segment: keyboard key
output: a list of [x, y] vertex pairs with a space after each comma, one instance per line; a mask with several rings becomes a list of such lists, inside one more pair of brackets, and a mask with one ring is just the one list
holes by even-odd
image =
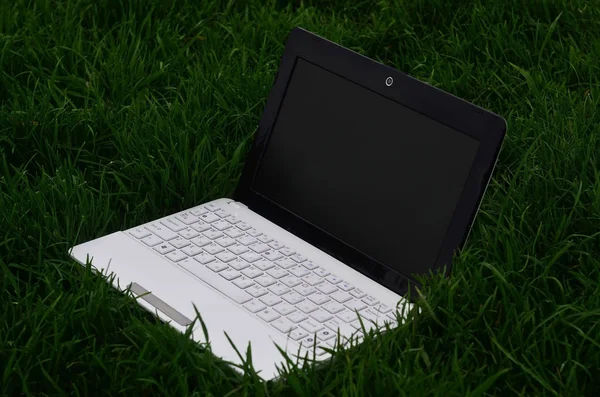
[[303, 266], [310, 270], [314, 270], [314, 269], [318, 268], [318, 266], [314, 264], [314, 263], [310, 261], [307, 261], [302, 263]]
[[378, 312], [381, 313], [385, 313], [383, 314], [390, 312], [392, 309], [386, 305], [385, 304], [382, 304], [375, 306], [373, 309]]
[[225, 251], [216, 255], [217, 259], [218, 259], [224, 262], [229, 262], [237, 258], [237, 256], [230, 252], [226, 251]]
[[209, 203], [204, 205], [204, 208], [208, 209], [210, 211], [215, 211], [220, 210], [220, 207], [213, 203]]
[[241, 258], [250, 263], [252, 263], [262, 258], [261, 257], [261, 256], [257, 254], [252, 252], [248, 252], [248, 253], [242, 255]]
[[298, 303], [304, 301], [302, 300], [306, 299], [299, 294], [294, 291], [292, 291], [282, 296], [283, 299], [290, 304], [294, 305]]
[[311, 301], [316, 304], [320, 306], [329, 301], [330, 301], [330, 298], [326, 295], [322, 293], [319, 292], [317, 293], [312, 294], [307, 298]]
[[254, 280], [254, 281], [264, 287], [267, 287], [272, 285], [276, 283], [276, 280], [270, 276], [266, 275], [262, 275], [258, 277]]
[[303, 281], [308, 284], [312, 286], [315, 286], [324, 282], [322, 278], [312, 273], [304, 277], [303, 276]]
[[321, 323], [328, 321], [334, 317], [331, 314], [326, 311], [322, 309], [317, 310], [310, 313], [310, 317], [311, 317]]
[[160, 221], [161, 224], [167, 227], [171, 230], [175, 232], [178, 232], [187, 228], [188, 226], [175, 218], [171, 218]]
[[191, 243], [187, 240], [183, 238], [179, 237], [175, 239], [168, 242], [176, 248], [180, 249], [190, 245]]
[[226, 231], [225, 230], [225, 234], [232, 238], [237, 238], [244, 235], [244, 233], [238, 229], [230, 229]]
[[153, 247], [163, 242], [161, 239], [156, 236], [152, 235], [150, 235], [140, 240], [145, 244], [150, 247]]
[[234, 225], [242, 221], [238, 218], [234, 216], [231, 216], [226, 218], [227, 222], [231, 223], [229, 224], [234, 224]]
[[356, 288], [352, 290], [351, 289], [350, 294], [356, 298], [360, 299], [366, 296], [366, 293], [365, 293], [361, 290], [357, 288]]
[[362, 301], [370, 305], [375, 305], [379, 303], [379, 301], [373, 297], [372, 296], [368, 296], [364, 298], [363, 297]]
[[[354, 328], [357, 330], [361, 330], [362, 328], [362, 326], [359, 320], [358, 320], [348, 323]], [[368, 326], [373, 323], [371, 323], [367, 321], [363, 321], [364, 326], [367, 331], [369, 330]]]
[[383, 317], [380, 321], [379, 318], [378, 313], [374, 312], [370, 308], [366, 310], [364, 310], [359, 312], [359, 314], [363, 319], [363, 321], [367, 320], [376, 323], [380, 322], [383, 323]]
[[194, 256], [194, 258], [193, 259], [204, 265], [209, 263], [215, 260], [215, 258], [211, 255], [209, 255], [205, 253], [201, 253], [201, 254]]
[[271, 261], [275, 261], [282, 258], [284, 256], [277, 251], [267, 251], [262, 253], [263, 257]]
[[201, 214], [200, 218], [203, 222], [210, 223], [220, 220], [220, 218], [216, 215], [213, 213], [207, 213], [202, 215]]
[[212, 243], [208, 245], [203, 247], [203, 249], [207, 252], [212, 255], [216, 255], [218, 253], [223, 251], [225, 249], [214, 243]]
[[[279, 252], [286, 256], [290, 256], [295, 254], [295, 251], [288, 247], [286, 247], [282, 249], [279, 249]], [[273, 243], [269, 244], [272, 246]]]
[[244, 289], [254, 285], [254, 282], [252, 280], [245, 277], [240, 277], [233, 281], [233, 285], [234, 284], [240, 288]]
[[352, 311], [356, 310], [359, 311], [364, 309], [368, 306], [365, 303], [359, 300], [352, 300], [347, 302], [343, 305], [345, 306]]
[[308, 337], [303, 339], [300, 343], [305, 349], [304, 351], [309, 350], [308, 352], [309, 358], [312, 354], [312, 349], [315, 343], [315, 338], [311, 335], [314, 334], [309, 332], [309, 336]]
[[219, 210], [214, 213], [221, 218], [225, 218], [231, 216], [228, 212], [221, 210]]
[[257, 253], [262, 253], [269, 250], [269, 248], [267, 245], [259, 243], [260, 244], [251, 245], [249, 248], [252, 250]]
[[217, 274], [207, 268], [207, 267], [199, 265], [198, 262], [189, 259], [179, 262], [179, 265], [183, 267], [214, 288], [230, 298], [238, 304], [242, 304], [247, 302], [252, 299], [247, 293], [235, 286], [230, 282], [224, 279]]
[[344, 291], [349, 291], [355, 288], [354, 287], [354, 286], [346, 282], [342, 282], [338, 284], [337, 283], [338, 288], [339, 288]]
[[245, 233], [253, 237], [257, 237], [261, 235], [262, 233], [259, 231], [253, 228], [249, 230]]
[[236, 259], [228, 263], [229, 266], [239, 271], [246, 268], [250, 266], [250, 264], [239, 258]]
[[249, 249], [242, 245], [237, 244], [228, 248], [229, 250], [230, 251], [237, 255], [240, 255], [248, 251], [248, 250]]
[[228, 247], [235, 244], [235, 240], [232, 239], [228, 237], [223, 237], [216, 240], [216, 243], [223, 247]]
[[271, 242], [269, 244], [270, 247], [276, 250], [278, 250], [284, 247], [284, 244], [280, 243], [281, 242], [271, 240]]
[[387, 313], [388, 318], [396, 322], [397, 322], [399, 313], [393, 312], [389, 313]]
[[199, 218], [189, 212], [184, 212], [175, 216], [176, 219], [187, 225], [190, 225], [194, 223], [198, 222]]
[[205, 208], [201, 207], [197, 207], [189, 211], [189, 212], [197, 217], [198, 217], [208, 212], [209, 211]]
[[280, 278], [284, 277], [289, 274], [287, 271], [279, 268], [275, 268], [268, 271], [267, 272], [269, 275], [276, 279], [280, 279]]
[[223, 231], [232, 227], [232, 225], [227, 222], [223, 220], [219, 220], [219, 221], [212, 223], [212, 227], [220, 231]]
[[282, 318], [280, 318], [271, 323], [274, 327], [278, 329], [280, 332], [287, 333], [297, 328], [297, 326], [291, 322], [286, 319]]
[[346, 337], [350, 337], [355, 331], [355, 329], [349, 325], [337, 318], [333, 318], [325, 323], [325, 326], [332, 330], [337, 337], [338, 331], [342, 338]]
[[316, 289], [325, 294], [330, 294], [333, 292], [338, 291], [338, 289], [336, 286], [326, 283], [324, 283], [317, 286]]
[[332, 301], [322, 306], [323, 308], [324, 309], [328, 311], [329, 313], [334, 314], [338, 313], [344, 310], [344, 307], [338, 303]]
[[[362, 330], [363, 329], [358, 328], [354, 333], [349, 339], [351, 339], [355, 345], [361, 342], [364, 338], [364, 334]], [[367, 331], [372, 328], [374, 328], [375, 327], [371, 324], [369, 327], [365, 327], [367, 328]]]
[[211, 243], [212, 243], [212, 241], [206, 237], [202, 236], [200, 236], [190, 240], [192, 243], [199, 247], [202, 247]]
[[302, 328], [311, 334], [313, 334], [325, 328], [324, 327], [324, 326], [316, 321], [311, 319], [307, 319], [299, 324]]
[[338, 291], [334, 293], [329, 296], [334, 299], [340, 303], [343, 303], [351, 299], [352, 297], [351, 295], [345, 292], [341, 291]]
[[281, 298], [273, 294], [268, 293], [260, 298], [261, 302], [268, 306], [273, 306], [278, 304], [282, 302]]
[[237, 239], [238, 242], [246, 246], [256, 243], [258, 241], [254, 238], [249, 236], [245, 236]]
[[190, 246], [183, 248], [182, 251], [183, 252], [189, 256], [194, 256], [199, 254], [203, 252], [202, 249], [194, 245], [190, 245]]
[[307, 296], [316, 292], [316, 290], [312, 287], [307, 284], [303, 284], [299, 286], [298, 286], [295, 288], [296, 292], [297, 292], [304, 296]]
[[325, 328], [323, 329], [317, 333], [317, 340], [320, 341], [325, 341], [335, 337], [336, 336], [338, 336], [333, 331], [327, 328]]
[[307, 258], [299, 254], [295, 254], [291, 256], [292, 257], [290, 258], [299, 263], [305, 262], [307, 259]]
[[228, 268], [228, 266], [224, 263], [216, 261], [208, 264], [206, 267], [214, 272], [219, 272]]
[[292, 267], [296, 266], [296, 262], [288, 258], [282, 258], [284, 259], [280, 259], [275, 262], [277, 265], [284, 269], [288, 269]]
[[326, 348], [328, 347], [326, 345], [321, 343], [321, 340], [317, 340], [319, 341], [319, 345], [316, 350], [316, 354], [321, 360], [321, 356], [328, 354], [328, 352], [324, 350], [324, 346]]
[[280, 282], [291, 288], [292, 288], [298, 285], [302, 284], [302, 281], [298, 278], [290, 275], [290, 276], [285, 277], [280, 279]]
[[274, 311], [275, 310], [280, 314], [285, 316], [296, 311], [295, 307], [292, 306], [287, 303], [280, 303], [274, 307]]
[[178, 262], [182, 260], [187, 258], [188, 256], [182, 252], [178, 250], [170, 252], [166, 256], [167, 258], [174, 262]]
[[241, 222], [236, 225], [240, 230], [246, 231], [252, 227], [245, 222]]
[[163, 255], [164, 255], [175, 250], [176, 249], [172, 246], [166, 243], [162, 243], [164, 244], [159, 245], [154, 248], [157, 252]]
[[237, 271], [233, 269], [229, 268], [219, 273], [219, 275], [229, 281], [234, 280], [242, 276], [241, 275], [238, 271]]
[[308, 338], [304, 338], [300, 343], [304, 349], [305, 350], [300, 350], [306, 352], [304, 354], [308, 353], [308, 356], [311, 357], [313, 352], [313, 347], [315, 344], [315, 337], [311, 335], [313, 334], [309, 332]]
[[319, 269], [314, 270], [315, 274], [319, 275], [321, 277], [325, 277], [329, 275], [330, 273], [330, 272], [322, 268], [317, 268]]
[[266, 308], [266, 305], [257, 300], [253, 300], [243, 305], [243, 307], [253, 313], [256, 313]]
[[260, 260], [258, 261], [253, 263], [253, 265], [263, 271], [265, 271], [274, 267], [275, 267], [275, 264], [266, 260]]
[[349, 311], [346, 311], [336, 314], [336, 317], [347, 323], [349, 323], [356, 320], [358, 318], [356, 313], [348, 310]]
[[268, 288], [271, 292], [279, 296], [284, 294], [290, 291], [290, 289], [284, 285], [280, 283], [276, 283]]
[[335, 284], [341, 283], [342, 279], [332, 274], [331, 274], [324, 278], [330, 283]]
[[212, 229], [205, 232], [204, 231], [204, 236], [212, 240], [214, 240], [224, 235], [220, 232], [214, 229]]
[[264, 235], [262, 235], [256, 238], [263, 243], [268, 243], [274, 240], [268, 236], [263, 234]]
[[178, 234], [163, 226], [157, 223], [153, 224], [149, 225], [151, 226], [146, 226], [146, 229], [158, 237], [165, 241], [168, 241], [178, 237]]
[[384, 324], [387, 324], [392, 328], [396, 327], [398, 323], [396, 319], [392, 319], [388, 317], [384, 317], [381, 319]]
[[200, 233], [211, 229], [211, 226], [207, 224], [202, 222], [198, 222], [198, 223], [190, 225], [192, 226], [190, 227]]
[[254, 285], [244, 290], [246, 292], [256, 298], [260, 297], [268, 293], [269, 292], [265, 289], [260, 287], [261, 286]]
[[289, 334], [290, 338], [296, 341], [298, 341], [308, 336], [308, 334], [305, 330], [298, 328], [297, 328], [289, 332]]
[[149, 231], [140, 227], [134, 229], [129, 231], [129, 234], [138, 239], [142, 239], [142, 238], [150, 236], [151, 234]]
[[308, 317], [308, 316], [301, 312], [297, 311], [287, 317], [288, 319], [294, 323], [299, 323], [309, 318]]
[[298, 309], [304, 312], [305, 313], [309, 313], [318, 309], [318, 307], [316, 305], [309, 301], [306, 300], [302, 302], [297, 304], [296, 307]]
[[140, 228], [136, 228], [130, 231], [129, 230], [129, 234], [138, 239], [142, 239], [143, 238], [151, 235], [151, 233], [147, 230]]
[[188, 239], [188, 240], [196, 237], [200, 235], [197, 231], [191, 228], [187, 228], [179, 232], [179, 236], [180, 235], [186, 239]]
[[242, 274], [247, 277], [253, 279], [263, 274], [263, 272], [256, 268], [250, 267], [252, 268], [248, 268], [242, 271]]
[[301, 266], [297, 266], [295, 267], [290, 269], [289, 272], [297, 277], [302, 277], [310, 273], [311, 272], [307, 269]]

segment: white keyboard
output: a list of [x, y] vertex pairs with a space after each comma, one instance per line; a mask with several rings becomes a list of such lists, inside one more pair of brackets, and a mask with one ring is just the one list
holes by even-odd
[[[352, 336], [359, 339], [363, 336], [357, 311], [367, 330], [385, 323], [396, 324], [396, 311], [310, 260], [292, 247], [288, 247], [233, 216], [225, 209], [210, 203], [153, 222], [144, 226], [126, 231], [145, 246], [187, 270], [265, 322], [298, 343], [302, 348], [301, 352], [312, 351], [315, 345], [333, 349], [338, 341], [337, 334], [339, 330], [341, 342], [347, 342]], [[325, 350], [315, 349], [318, 356], [325, 355]]]

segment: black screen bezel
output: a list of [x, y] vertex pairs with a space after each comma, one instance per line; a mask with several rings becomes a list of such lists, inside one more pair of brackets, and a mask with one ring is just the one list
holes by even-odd
[[[290, 33], [273, 86], [271, 90], [240, 180], [233, 198], [246, 205], [252, 210], [400, 295], [406, 294], [410, 285], [418, 285], [414, 277], [392, 268], [361, 252], [285, 209], [252, 189], [252, 185], [286, 92], [297, 58], [302, 58], [385, 97], [478, 140], [479, 148], [436, 260], [429, 269], [434, 271], [446, 265], [446, 274], [450, 273], [453, 254], [465, 241], [492, 173], [506, 130], [506, 123], [502, 117], [413, 78], [397, 70], [361, 55], [300, 28], [296, 28]], [[393, 77], [393, 84], [389, 87], [385, 82], [388, 77]]]

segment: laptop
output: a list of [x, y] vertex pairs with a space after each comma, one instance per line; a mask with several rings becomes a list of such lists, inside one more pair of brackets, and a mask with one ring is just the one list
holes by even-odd
[[505, 120], [501, 117], [300, 28], [295, 28], [290, 34], [237, 189], [231, 198], [220, 198], [126, 230], [119, 231], [73, 247], [69, 254], [80, 263], [102, 273], [115, 288], [136, 297], [137, 303], [180, 332], [190, 332], [192, 340], [205, 344], [204, 325], [214, 354], [241, 368], [250, 344], [253, 367], [264, 380], [276, 378], [287, 364], [283, 354], [325, 361], [340, 344], [359, 343], [366, 332], [395, 328], [412, 305], [419, 276], [434, 271], [449, 273], [454, 252], [463, 246], [493, 171], [506, 130]]

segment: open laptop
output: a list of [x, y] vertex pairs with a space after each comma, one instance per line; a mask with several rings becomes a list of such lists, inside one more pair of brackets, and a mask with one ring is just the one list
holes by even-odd
[[[331, 357], [327, 349], [354, 338], [359, 342], [364, 332], [376, 327], [395, 327], [403, 314], [396, 309], [411, 307], [405, 298], [417, 275], [450, 267], [454, 251], [464, 243], [492, 173], [507, 128], [504, 120], [498, 116], [297, 27], [291, 32], [250, 153], [233, 199], [223, 198], [73, 247], [70, 255], [83, 265], [89, 264], [109, 276], [115, 288], [132, 291], [140, 305], [183, 333], [199, 313], [206, 326], [213, 354], [233, 363], [243, 363], [229, 339], [243, 355], [251, 343], [253, 366], [265, 380], [277, 377], [284, 359], [277, 345], [291, 357], [308, 355], [321, 361]], [[205, 343], [202, 326], [198, 320], [193, 324], [192, 339]]]

